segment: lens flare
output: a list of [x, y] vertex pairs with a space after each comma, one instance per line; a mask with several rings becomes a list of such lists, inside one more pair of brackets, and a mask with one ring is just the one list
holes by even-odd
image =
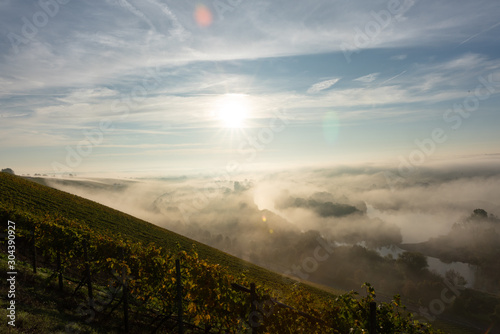
[[333, 145], [337, 140], [339, 133], [339, 119], [336, 113], [334, 112], [327, 112], [324, 116], [322, 125], [324, 138], [328, 144]]
[[196, 7], [194, 14], [194, 17], [196, 21], [199, 26], [205, 28], [211, 25], [213, 21], [213, 17], [212, 13], [209, 8], [202, 4], [198, 4]]
[[485, 333], [485, 334], [489, 334], [490, 332], [493, 328], [495, 324], [494, 322], [492, 325], [491, 323], [491, 325], [487, 330]]

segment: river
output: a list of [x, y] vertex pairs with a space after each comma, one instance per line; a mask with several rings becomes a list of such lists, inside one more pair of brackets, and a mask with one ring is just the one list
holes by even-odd
[[[464, 277], [467, 282], [464, 287], [471, 288], [475, 288], [475, 279], [477, 272], [477, 266], [471, 264], [460, 262], [456, 262], [446, 263], [435, 257], [426, 256], [427, 261], [429, 270], [436, 273], [444, 278], [445, 273], [450, 270], [454, 270]], [[399, 255], [406, 251], [396, 246], [392, 245], [376, 249], [377, 252], [382, 256], [392, 255], [393, 258], [397, 259]]]

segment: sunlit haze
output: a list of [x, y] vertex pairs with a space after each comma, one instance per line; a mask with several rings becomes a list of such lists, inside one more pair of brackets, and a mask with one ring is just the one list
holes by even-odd
[[[97, 238], [115, 258], [105, 256], [96, 265], [75, 255], [79, 268], [85, 261], [88, 273], [73, 277], [75, 283], [83, 279], [70, 298], [40, 303], [64, 311], [64, 321], [77, 317], [59, 304], [89, 291], [90, 312], [104, 321], [116, 309], [125, 320], [129, 304], [136, 326], [128, 332], [174, 331], [189, 323], [188, 331], [244, 333], [259, 315], [261, 324], [274, 322], [268, 312], [284, 323], [288, 311], [296, 318], [274, 328], [305, 334], [316, 324], [337, 324], [337, 319], [353, 322], [333, 332], [368, 333], [367, 309], [374, 311], [369, 320], [383, 319], [377, 333], [431, 333], [406, 316], [408, 310], [452, 333], [499, 333], [500, 319], [500, 0], [196, 0], [44, 0], [30, 1], [0, 0], [0, 215], [11, 220], [10, 213], [32, 225], [20, 235], [19, 250], [35, 227], [46, 240], [28, 238], [29, 244], [37, 244], [54, 274], [44, 284], [64, 272], [54, 260], [62, 254], [65, 277], [73, 271], [60, 247], [46, 250], [45, 245], [65, 235], [64, 245], [88, 239], [87, 228], [111, 234]], [[94, 283], [100, 297], [106, 285], [89, 277], [107, 265], [125, 275], [108, 288], [124, 283], [104, 306], [93, 302], [90, 285]], [[369, 292], [362, 305], [359, 297], [309, 299], [322, 288], [365, 293], [364, 282], [376, 285], [376, 310]], [[156, 266], [183, 257], [200, 249], [192, 261], [201, 267], [204, 259], [216, 266], [197, 270], [182, 263], [171, 280]], [[275, 307], [276, 288], [282, 285], [289, 289], [296, 309]], [[247, 300], [248, 309], [225, 305], [216, 312], [222, 290], [232, 302]], [[144, 252], [145, 261], [121, 246], [133, 240], [142, 242], [130, 249]], [[22, 325], [42, 326], [34, 316], [22, 314]], [[23, 296], [16, 302], [20, 311], [37, 308], [22, 304], [33, 299]], [[400, 312], [399, 301], [388, 302], [396, 294], [411, 306]], [[314, 294], [300, 294], [303, 284], [315, 283]], [[315, 310], [305, 319], [301, 310], [322, 305], [326, 311]], [[35, 310], [52, 322], [52, 309]], [[80, 220], [85, 229], [77, 238], [72, 234]], [[235, 291], [234, 281], [240, 277], [249, 281]], [[213, 276], [230, 266], [231, 277]], [[65, 327], [89, 333], [94, 327]], [[236, 328], [223, 328], [231, 315]], [[107, 237], [124, 239], [108, 247]], [[125, 331], [111, 318], [109, 328]], [[30, 273], [26, 282], [41, 281]], [[124, 223], [122, 217], [143, 219]], [[278, 333], [265, 327], [257, 332]], [[57, 333], [64, 325], [51, 324]], [[255, 297], [250, 282], [257, 285]], [[70, 196], [44, 186], [68, 192]], [[98, 203], [89, 203], [74, 194]]]
[[166, 175], [193, 174], [224, 170], [230, 161], [238, 161], [240, 171], [307, 166], [369, 163], [425, 165], [434, 160], [482, 157], [497, 158], [500, 135], [498, 106], [500, 89], [498, 1], [351, 1], [347, 2], [319, 1], [314, 3], [274, 1], [214, 3], [127, 0], [92, 3], [85, 1], [61, 1], [51, 5], [28, 2], [2, 1], [0, 5], [0, 96], [1, 132], [0, 153], [3, 165], [21, 174], [44, 173], [50, 175]]

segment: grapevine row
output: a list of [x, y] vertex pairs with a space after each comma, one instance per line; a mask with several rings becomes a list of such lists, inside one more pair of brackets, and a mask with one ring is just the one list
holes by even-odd
[[[368, 296], [360, 299], [352, 292], [320, 304], [299, 286], [284, 294], [276, 293], [262, 286], [258, 286], [259, 295], [254, 299], [231, 286], [235, 283], [241, 286], [251, 286], [243, 273], [236, 277], [230, 274], [221, 266], [199, 259], [194, 249], [187, 252], [178, 247], [175, 253], [155, 245], [129, 241], [119, 235], [110, 236], [93, 230], [80, 222], [53, 215], [38, 216], [14, 209], [0, 202], [0, 217], [16, 221], [18, 238], [26, 240], [26, 250], [32, 240], [46, 262], [57, 263], [56, 272], [69, 277], [76, 277], [77, 290], [88, 284], [89, 291], [93, 282], [113, 292], [113, 299], [98, 309], [90, 293], [87, 307], [96, 312], [116, 312], [117, 306], [126, 302], [136, 318], [148, 319], [148, 327], [156, 330], [177, 332], [180, 319], [188, 325], [186, 330], [219, 333], [243, 333], [250, 330], [261, 333], [367, 333], [370, 303], [375, 299], [374, 289], [367, 285]], [[392, 303], [380, 304], [377, 310], [379, 332], [436, 333], [426, 325], [416, 322], [411, 315], [400, 311], [401, 306], [397, 297]], [[180, 282], [176, 271], [175, 260], [180, 260]], [[176, 303], [177, 294], [181, 285], [181, 303]], [[284, 307], [282, 303], [277, 302], [278, 297], [293, 307]]]

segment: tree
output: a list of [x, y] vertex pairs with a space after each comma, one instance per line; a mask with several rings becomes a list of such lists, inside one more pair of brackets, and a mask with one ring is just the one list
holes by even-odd
[[455, 270], [451, 269], [445, 272], [445, 278], [454, 285], [457, 286], [465, 286], [467, 283], [466, 279], [458, 272]]
[[473, 215], [472, 213], [471, 218], [487, 218], [488, 216], [488, 214], [485, 210], [481, 209], [477, 209], [473, 210]]
[[10, 168], [4, 168], [6, 169], [2, 169], [1, 172], [7, 173], [10, 174], [15, 175], [14, 171]]
[[417, 252], [405, 252], [401, 254], [400, 254], [398, 259], [398, 263], [399, 262], [407, 266], [410, 270], [418, 272], [428, 267], [427, 259], [426, 256], [421, 253]]
[[[471, 215], [465, 219], [461, 221], [454, 224], [452, 228], [455, 231], [467, 229], [472, 232], [476, 232], [474, 230], [470, 230], [476, 228], [483, 223], [488, 220], [488, 213], [483, 209], [475, 209]], [[494, 216], [490, 217], [494, 220], [495, 218]]]

